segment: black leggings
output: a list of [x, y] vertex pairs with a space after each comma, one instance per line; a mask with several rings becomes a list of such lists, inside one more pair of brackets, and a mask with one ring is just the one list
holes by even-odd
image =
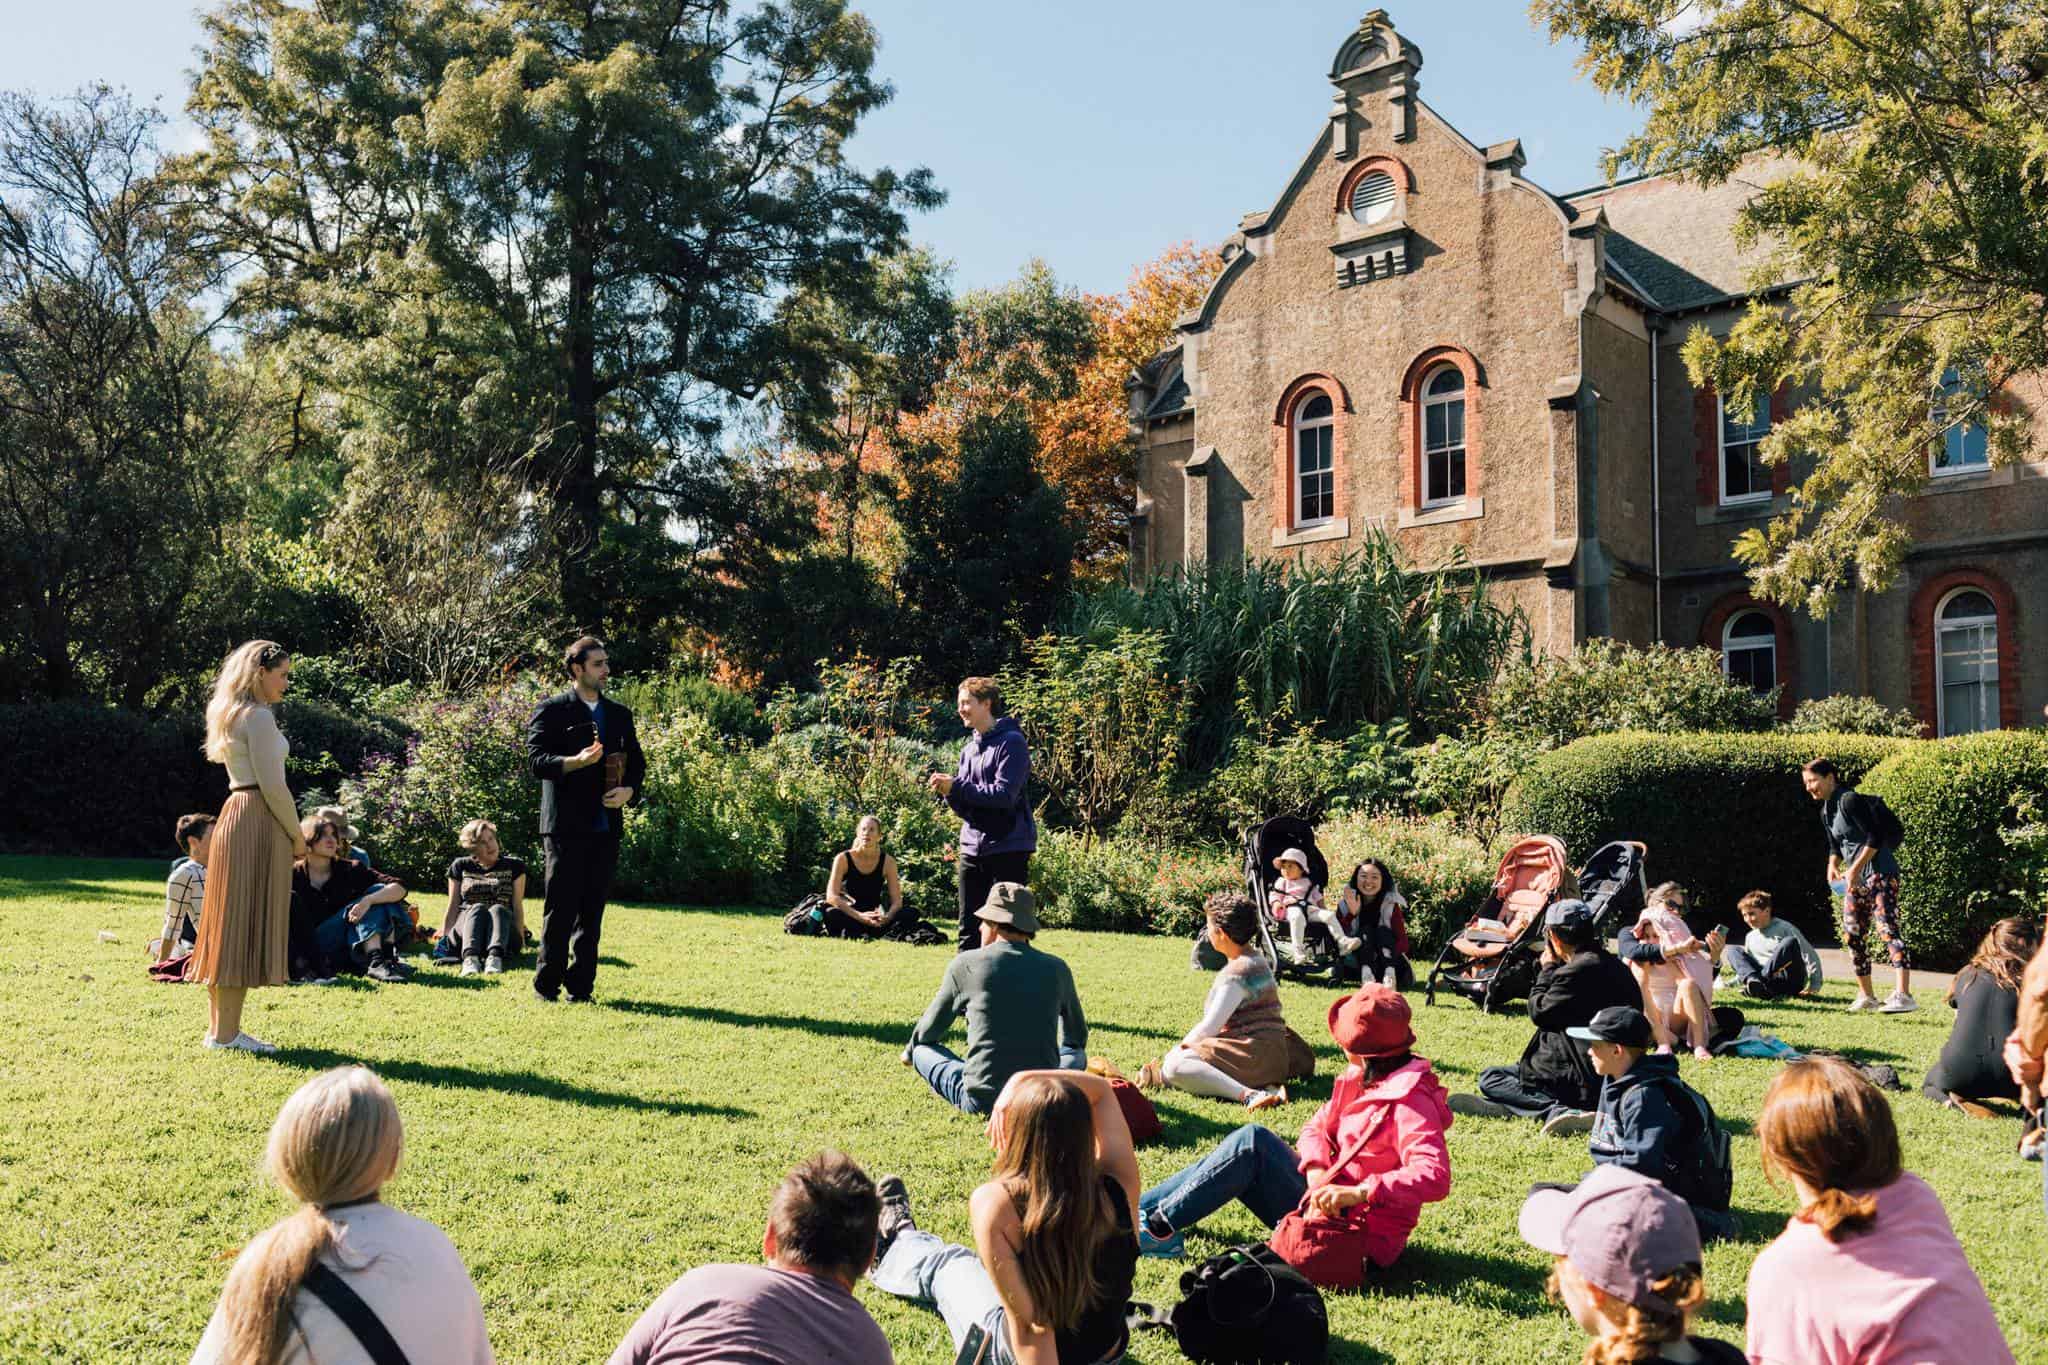
[[961, 855], [958, 859], [958, 952], [980, 947], [980, 923], [975, 914], [987, 901], [990, 888], [998, 882], [1027, 883], [1030, 850], [978, 855]]

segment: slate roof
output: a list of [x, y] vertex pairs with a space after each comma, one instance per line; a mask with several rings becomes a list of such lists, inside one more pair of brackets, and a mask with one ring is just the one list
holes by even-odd
[[1164, 387], [1145, 412], [1146, 419], [1162, 418], [1193, 410], [1189, 398], [1190, 392], [1182, 370], [1176, 365], [1171, 381]]
[[1745, 253], [1737, 249], [1733, 229], [1739, 209], [1760, 189], [1789, 173], [1794, 163], [1775, 157], [1757, 159], [1719, 186], [1702, 186], [1666, 176], [1650, 177], [1584, 190], [1561, 198], [1577, 216], [1604, 210], [1611, 230], [1607, 240], [1610, 259], [1663, 311], [1677, 311], [1732, 299], [1753, 292], [1751, 273], [1766, 253], [1762, 246]]

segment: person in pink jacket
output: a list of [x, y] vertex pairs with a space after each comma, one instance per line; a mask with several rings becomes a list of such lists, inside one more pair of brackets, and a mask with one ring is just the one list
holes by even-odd
[[1410, 1007], [1397, 991], [1372, 983], [1333, 1003], [1328, 1013], [1329, 1030], [1351, 1064], [1337, 1079], [1330, 1098], [1306, 1124], [1296, 1147], [1257, 1123], [1238, 1127], [1208, 1156], [1142, 1193], [1139, 1242], [1144, 1254], [1173, 1257], [1183, 1253], [1183, 1231], [1237, 1199], [1269, 1226], [1278, 1225], [1273, 1247], [1312, 1280], [1330, 1287], [1356, 1286], [1370, 1265], [1390, 1266], [1405, 1248], [1425, 1204], [1447, 1198], [1451, 1181], [1445, 1134], [1452, 1120], [1445, 1090], [1426, 1059], [1415, 1056]]

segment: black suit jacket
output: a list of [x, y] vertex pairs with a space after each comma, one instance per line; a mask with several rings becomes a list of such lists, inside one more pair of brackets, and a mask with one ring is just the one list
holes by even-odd
[[[605, 789], [602, 761], [565, 774], [562, 760], [584, 750], [595, 736], [591, 712], [572, 689], [544, 700], [529, 717], [526, 735], [530, 768], [542, 787], [538, 831], [543, 835], [594, 832]], [[630, 804], [639, 804], [645, 775], [645, 762], [630, 710], [606, 697], [600, 701], [607, 738], [606, 755], [625, 754], [624, 785], [635, 791]]]

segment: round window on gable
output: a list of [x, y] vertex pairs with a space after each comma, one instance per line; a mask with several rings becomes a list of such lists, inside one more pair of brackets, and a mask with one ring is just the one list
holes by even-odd
[[1396, 191], [1393, 178], [1384, 171], [1373, 171], [1361, 177], [1352, 192], [1350, 210], [1354, 219], [1361, 224], [1372, 225], [1383, 221], [1392, 214], [1395, 205]]

